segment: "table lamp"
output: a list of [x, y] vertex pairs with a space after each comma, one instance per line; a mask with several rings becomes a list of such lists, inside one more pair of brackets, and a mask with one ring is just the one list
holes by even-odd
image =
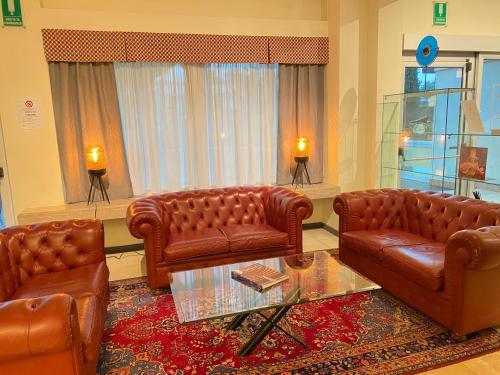
[[87, 204], [94, 202], [95, 194], [98, 186], [101, 193], [102, 201], [106, 200], [109, 204], [110, 201], [106, 190], [103, 183], [102, 178], [106, 173], [104, 152], [102, 147], [99, 145], [91, 145], [86, 148], [86, 164], [90, 179], [90, 188], [88, 196]]
[[297, 138], [295, 144], [295, 155], [294, 159], [297, 164], [294, 173], [292, 181], [292, 186], [299, 178], [303, 187], [303, 174], [305, 174], [307, 179], [308, 183], [311, 184], [309, 174], [307, 168], [307, 163], [309, 159], [309, 138], [301, 136]]

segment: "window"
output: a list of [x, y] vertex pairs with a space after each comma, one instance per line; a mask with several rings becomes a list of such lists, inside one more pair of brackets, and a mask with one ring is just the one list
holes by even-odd
[[278, 64], [178, 64], [156, 63], [115, 63], [115, 70], [124, 140], [134, 195], [192, 188], [249, 184], [266, 184], [276, 182], [278, 114]]

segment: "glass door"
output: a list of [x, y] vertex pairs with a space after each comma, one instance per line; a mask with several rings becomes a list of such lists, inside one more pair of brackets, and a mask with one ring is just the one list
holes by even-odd
[[496, 136], [482, 137], [478, 137], [477, 146], [487, 148], [486, 174], [486, 178], [495, 183], [489, 184], [477, 184], [476, 188], [481, 194], [481, 199], [497, 202], [500, 202], [500, 174], [500, 54], [498, 55], [480, 55], [478, 61], [478, 75], [477, 100], [480, 110], [480, 115], [486, 134], [499, 134]]

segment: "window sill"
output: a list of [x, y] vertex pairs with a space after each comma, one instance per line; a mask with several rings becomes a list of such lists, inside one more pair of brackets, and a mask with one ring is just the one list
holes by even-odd
[[[18, 223], [22, 225], [42, 222], [75, 219], [89, 219], [112, 220], [125, 218], [127, 208], [137, 197], [125, 199], [112, 200], [110, 204], [98, 202], [88, 205], [84, 202], [79, 203], [45, 207], [36, 207], [23, 210], [18, 216]], [[295, 187], [290, 185], [285, 185], [285, 187], [298, 191], [306, 195], [312, 200], [327, 199], [335, 197], [340, 191], [339, 187], [331, 184], [322, 183], [320, 184], [314, 184]]]

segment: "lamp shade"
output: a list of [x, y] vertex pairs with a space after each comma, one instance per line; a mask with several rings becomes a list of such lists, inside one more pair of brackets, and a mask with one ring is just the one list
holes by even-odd
[[105, 161], [103, 148], [99, 145], [91, 145], [86, 148], [86, 156], [87, 170], [100, 170], [105, 169]]
[[298, 157], [308, 157], [309, 155], [309, 141], [307, 137], [298, 137], [296, 141], [296, 152], [295, 156]]

